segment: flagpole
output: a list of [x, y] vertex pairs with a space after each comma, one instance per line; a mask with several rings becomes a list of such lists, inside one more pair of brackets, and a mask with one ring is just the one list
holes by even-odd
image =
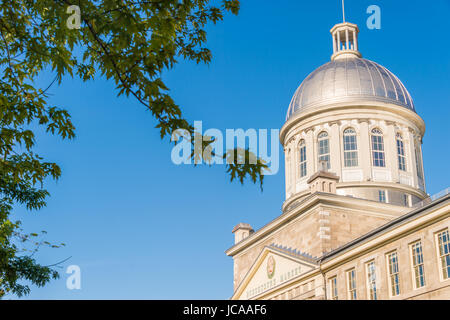
[[342, 7], [343, 19], [344, 24], [345, 22], [345, 5], [344, 0], [342, 0]]

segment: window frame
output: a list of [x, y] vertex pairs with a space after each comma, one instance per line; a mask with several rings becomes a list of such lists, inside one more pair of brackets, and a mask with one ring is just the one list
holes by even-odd
[[[299, 175], [300, 179], [305, 178], [307, 175], [307, 156], [306, 141], [303, 139], [302, 138], [298, 144], [299, 165]], [[304, 153], [304, 160], [302, 160], [302, 153]], [[304, 169], [304, 173], [303, 175], [303, 171]]]
[[411, 195], [407, 194], [408, 193], [403, 193], [403, 201], [405, 206], [410, 207], [411, 207]]
[[337, 275], [332, 277], [327, 281], [329, 281], [330, 295], [331, 300], [338, 300], [339, 297], [337, 283]]
[[[368, 300], [378, 300], [379, 288], [378, 290], [377, 283], [377, 270], [376, 266], [375, 259], [374, 259], [365, 263], [366, 280], [367, 296]], [[369, 266], [372, 265], [373, 263], [373, 281], [371, 280], [369, 270]], [[373, 287], [371, 286], [373, 283]], [[373, 295], [372, 293], [373, 290]]]
[[400, 133], [396, 133], [396, 140], [397, 156], [398, 166], [398, 170], [402, 171], [407, 172], [407, 160], [405, 150], [405, 145], [402, 134]]
[[[347, 127], [347, 128], [343, 130], [342, 136], [343, 150], [343, 160], [344, 168], [354, 168], [359, 166], [359, 160], [358, 155], [359, 157], [358, 146], [358, 135], [356, 131], [353, 127]], [[346, 137], [351, 137], [349, 138], [355, 141], [346, 141]], [[346, 149], [351, 146], [354, 145], [354, 149]], [[350, 163], [350, 165], [347, 164], [348, 160]], [[351, 133], [348, 133], [349, 130], [351, 130]]]
[[[449, 248], [450, 246], [450, 237], [449, 239], [450, 233], [450, 228], [448, 227], [434, 233], [436, 248], [436, 252], [438, 267], [439, 271], [440, 281], [449, 281], [450, 279], [450, 271], [447, 271], [447, 278], [444, 278], [444, 269], [442, 265], [442, 260], [441, 262], [442, 257], [440, 253], [441, 251], [440, 252], [439, 234], [447, 232], [447, 241]], [[447, 270], [448, 269], [450, 268], [450, 262], [447, 266]], [[449, 253], [445, 255], [444, 256], [450, 255], [450, 247], [449, 249]]]
[[[384, 135], [382, 130], [376, 127], [377, 128], [373, 128], [370, 132], [370, 142], [372, 162], [372, 167], [382, 168], [386, 168], [386, 153], [385, 148]], [[376, 149], [375, 146], [379, 146], [376, 148], [380, 148], [379, 147], [381, 145], [381, 149]], [[378, 141], [374, 141], [374, 138], [378, 138]], [[382, 155], [382, 157], [379, 156]]]
[[[379, 189], [378, 192], [378, 201], [381, 203], [388, 203], [388, 194], [387, 190], [383, 189]], [[381, 194], [383, 194], [384, 201], [381, 200]]]
[[[347, 299], [350, 300], [357, 300], [357, 293], [356, 278], [357, 280], [356, 273], [356, 269], [355, 267], [346, 271], [346, 275], [347, 293]], [[350, 277], [350, 276], [353, 272], [353, 278]], [[351, 285], [354, 284], [354, 287]]]
[[[399, 259], [399, 255], [397, 250], [394, 250], [386, 254], [387, 274], [388, 281], [389, 287], [389, 296], [392, 297], [396, 297], [400, 295], [401, 295], [401, 290], [400, 283], [401, 285], [400, 274]], [[391, 263], [391, 256], [393, 255], [397, 256], [395, 261], [396, 263], [397, 272], [393, 273], [392, 274]], [[395, 284], [393, 281], [393, 277], [397, 277], [397, 281]], [[396, 288], [396, 294], [393, 293]]]
[[[409, 244], [409, 253], [411, 265], [411, 273], [413, 285], [413, 289], [416, 290], [421, 289], [427, 286], [427, 283], [425, 269], [425, 262], [423, 252], [423, 239], [419, 239], [415, 241], [414, 241]], [[420, 242], [420, 246], [421, 250], [420, 249], [422, 263], [418, 265], [418, 266], [422, 265], [423, 269], [423, 285], [419, 287], [418, 285], [417, 287], [416, 265], [414, 263], [415, 259], [414, 258], [414, 254], [413, 247]]]
[[[331, 160], [330, 141], [330, 136], [328, 132], [323, 130], [317, 136], [317, 147], [318, 163], [320, 162], [319, 161], [323, 160], [327, 162], [327, 169], [330, 170], [331, 166]], [[326, 153], [321, 154], [321, 149], [325, 147], [321, 147], [321, 142], [325, 140], [327, 140], [326, 146], [328, 152]], [[326, 134], [325, 137], [321, 135]], [[327, 159], [322, 159], [325, 158]]]

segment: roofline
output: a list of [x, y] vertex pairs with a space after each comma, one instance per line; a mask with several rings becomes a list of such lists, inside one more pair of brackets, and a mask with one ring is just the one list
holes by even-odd
[[307, 109], [292, 115], [283, 125], [280, 130], [279, 138], [282, 145], [285, 146], [285, 138], [293, 127], [298, 124], [313, 116], [330, 112], [334, 112], [337, 110], [343, 110], [352, 113], [354, 108], [361, 111], [361, 108], [367, 108], [372, 110], [375, 114], [377, 110], [386, 111], [406, 119], [416, 126], [417, 129], [421, 136], [424, 136], [425, 132], [425, 121], [415, 112], [406, 107], [399, 108], [399, 105], [390, 102], [386, 102], [371, 100], [361, 100], [357, 101], [353, 100], [354, 101], [347, 101], [337, 102], [330, 104], [325, 104], [316, 108]]
[[[336, 187], [337, 190], [341, 189], [350, 188], [385, 188], [394, 190], [399, 191], [405, 191], [411, 193], [419, 198], [424, 199], [428, 198], [429, 196], [425, 191], [406, 185], [398, 183], [393, 182], [375, 181], [364, 181], [358, 182], [351, 181], [347, 182], [337, 182]], [[306, 196], [311, 191], [307, 189], [292, 195], [287, 199], [283, 202], [282, 207], [283, 212], [289, 207], [294, 204], [300, 199]], [[373, 201], [373, 200], [364, 199], [364, 200]]]
[[435, 200], [430, 203], [426, 205], [416, 209], [393, 220], [371, 231], [358, 238], [353, 240], [338, 248], [323, 255], [318, 259], [321, 263], [329, 261], [332, 257], [337, 255], [345, 251], [352, 249], [363, 242], [367, 242], [376, 236], [385, 232], [390, 231], [393, 227], [406, 221], [421, 214], [426, 214], [425, 211], [443, 202], [446, 202], [450, 200], [450, 192], [444, 196]]
[[[236, 296], [236, 295], [240, 290], [240, 296], [244, 292], [242, 291], [245, 286], [248, 285], [250, 280], [249, 275], [256, 272], [255, 267], [266, 250], [278, 253], [286, 258], [302, 264], [306, 265], [310, 267], [317, 268], [319, 265], [318, 260], [313, 258], [311, 259], [303, 256], [297, 255], [293, 255], [281, 249], [273, 244], [264, 246], [256, 258], [251, 265], [239, 284], [234, 291], [231, 299]], [[281, 287], [286, 284], [282, 283], [273, 288]], [[304, 275], [300, 275], [288, 281], [289, 282], [294, 279]], [[318, 269], [313, 269], [308, 272], [314, 271]], [[267, 293], [267, 292], [259, 294], [261, 295]], [[258, 296], [257, 294], [253, 299]]]
[[281, 225], [294, 219], [303, 214], [308, 210], [319, 204], [322, 204], [328, 202], [337, 202], [343, 205], [350, 203], [359, 203], [367, 209], [368, 203], [373, 210], [377, 210], [381, 214], [388, 214], [389, 209], [393, 209], [399, 211], [404, 210], [404, 208], [387, 203], [382, 203], [374, 201], [363, 199], [322, 192], [316, 192], [308, 196], [304, 199], [300, 205], [283, 213], [260, 228], [252, 234], [234, 245], [224, 252], [229, 256], [233, 256], [244, 250], [262, 239], [268, 234], [277, 229]]
[[336, 30], [340, 28], [342, 28], [348, 26], [356, 28], [357, 32], [359, 32], [359, 28], [358, 25], [353, 23], [344, 21], [344, 22], [336, 24], [330, 29], [330, 33], [332, 33]]

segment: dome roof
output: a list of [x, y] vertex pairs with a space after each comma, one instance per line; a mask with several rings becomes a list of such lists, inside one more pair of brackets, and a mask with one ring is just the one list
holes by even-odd
[[355, 57], [337, 59], [329, 62], [318, 68], [307, 77], [296, 91], [290, 104], [286, 120], [294, 114], [307, 110], [334, 103], [343, 102], [354, 102], [360, 100], [370, 100], [391, 103], [415, 111], [413, 100], [405, 87], [399, 79], [392, 73], [381, 65], [366, 59]]

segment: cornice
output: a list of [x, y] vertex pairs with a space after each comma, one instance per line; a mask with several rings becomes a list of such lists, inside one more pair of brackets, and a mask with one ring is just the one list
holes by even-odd
[[[301, 112], [291, 117], [282, 127], [280, 131], [280, 140], [283, 145], [288, 134], [293, 128], [301, 123], [306, 123], [314, 117], [323, 114], [325, 118], [326, 115], [333, 116], [333, 112], [344, 111], [343, 115], [348, 112], [348, 117], [363, 112], [367, 114], [368, 118], [363, 118], [359, 116], [354, 117], [359, 121], [370, 121], [371, 117], [369, 117], [370, 113], [374, 115], [373, 119], [377, 119], [383, 116], [378, 111], [383, 111], [387, 112], [392, 116], [402, 118], [413, 125], [413, 130], [421, 136], [423, 136], [425, 132], [425, 124], [422, 118], [415, 112], [404, 107], [400, 107], [394, 104], [378, 101], [373, 101], [363, 102], [359, 101], [357, 102], [348, 102], [336, 103], [332, 105], [326, 105]], [[339, 120], [332, 120], [329, 122], [337, 121]], [[387, 122], [391, 120], [383, 120]]]

